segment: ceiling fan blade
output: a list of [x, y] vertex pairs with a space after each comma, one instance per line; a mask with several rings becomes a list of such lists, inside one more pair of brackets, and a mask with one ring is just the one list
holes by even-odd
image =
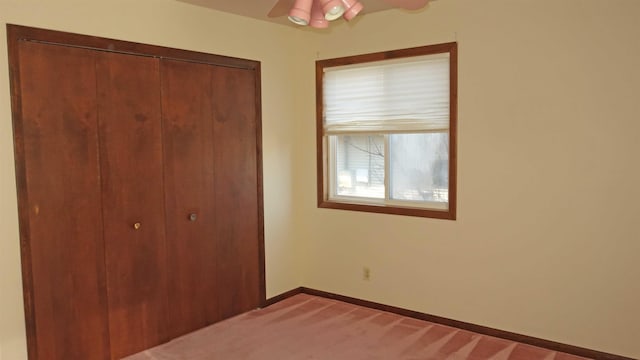
[[395, 7], [402, 8], [408, 10], [417, 10], [422, 8], [427, 5], [427, 3], [431, 0], [384, 0], [388, 3], [394, 6]]
[[283, 16], [288, 14], [290, 10], [294, 3], [294, 0], [278, 0], [274, 5], [268, 14], [268, 17], [278, 17]]

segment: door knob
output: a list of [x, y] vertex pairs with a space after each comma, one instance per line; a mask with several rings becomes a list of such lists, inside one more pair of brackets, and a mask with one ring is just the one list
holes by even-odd
[[141, 223], [139, 222], [137, 222], [133, 224], [133, 228], [136, 230], [139, 230], [141, 226]]
[[190, 215], [189, 213], [189, 220], [193, 222], [197, 220], [197, 215], [195, 213], [191, 213]]

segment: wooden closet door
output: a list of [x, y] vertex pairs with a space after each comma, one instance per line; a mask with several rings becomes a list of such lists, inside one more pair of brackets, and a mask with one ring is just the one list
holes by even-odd
[[167, 222], [168, 260], [169, 311], [171, 336], [180, 336], [218, 321], [218, 298], [225, 294], [218, 289], [216, 275], [217, 253], [215, 244], [214, 195], [213, 116], [213, 103], [211, 66], [181, 61], [163, 60], [161, 65], [162, 79], [162, 101], [164, 122], [165, 194]]
[[167, 309], [165, 227], [163, 184], [161, 107], [160, 102], [159, 60], [155, 58], [102, 52], [99, 57], [97, 66], [98, 110], [99, 114], [101, 166], [102, 170], [103, 208], [110, 334], [112, 358], [116, 359], [149, 348], [167, 340], [166, 313]]
[[95, 54], [90, 51], [76, 48], [19, 41], [19, 78], [21, 101], [19, 121], [15, 123], [17, 171], [20, 202], [21, 233], [29, 354], [31, 359], [109, 359], [109, 346], [103, 246], [96, 97]]
[[261, 197], [259, 152], [260, 148], [258, 121], [256, 71], [229, 67], [211, 66], [213, 109], [213, 145], [214, 149], [213, 170], [215, 176], [214, 193], [216, 260], [216, 281], [220, 294], [218, 298], [219, 314], [222, 319], [259, 307], [262, 287], [260, 254], [262, 224], [261, 213]]
[[[256, 71], [180, 61], [162, 60], [162, 74], [165, 158], [166, 198], [170, 310], [172, 336], [178, 336], [231, 316], [256, 308], [260, 305], [263, 280], [261, 276], [261, 224], [260, 213], [258, 116], [256, 106]], [[196, 218], [190, 221], [189, 214], [194, 214]]]

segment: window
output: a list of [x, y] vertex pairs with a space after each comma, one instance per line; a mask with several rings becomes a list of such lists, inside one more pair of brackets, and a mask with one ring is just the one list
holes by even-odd
[[448, 43], [438, 45], [316, 61], [318, 172], [318, 207], [450, 219], [456, 219], [456, 123], [457, 87], [457, 43]]

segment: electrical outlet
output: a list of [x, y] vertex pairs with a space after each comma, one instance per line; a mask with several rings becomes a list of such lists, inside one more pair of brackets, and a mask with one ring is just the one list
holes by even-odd
[[363, 273], [362, 271], [363, 280], [366, 281], [370, 281], [371, 277], [371, 272], [370, 268], [365, 266], [364, 268], [363, 266]]

